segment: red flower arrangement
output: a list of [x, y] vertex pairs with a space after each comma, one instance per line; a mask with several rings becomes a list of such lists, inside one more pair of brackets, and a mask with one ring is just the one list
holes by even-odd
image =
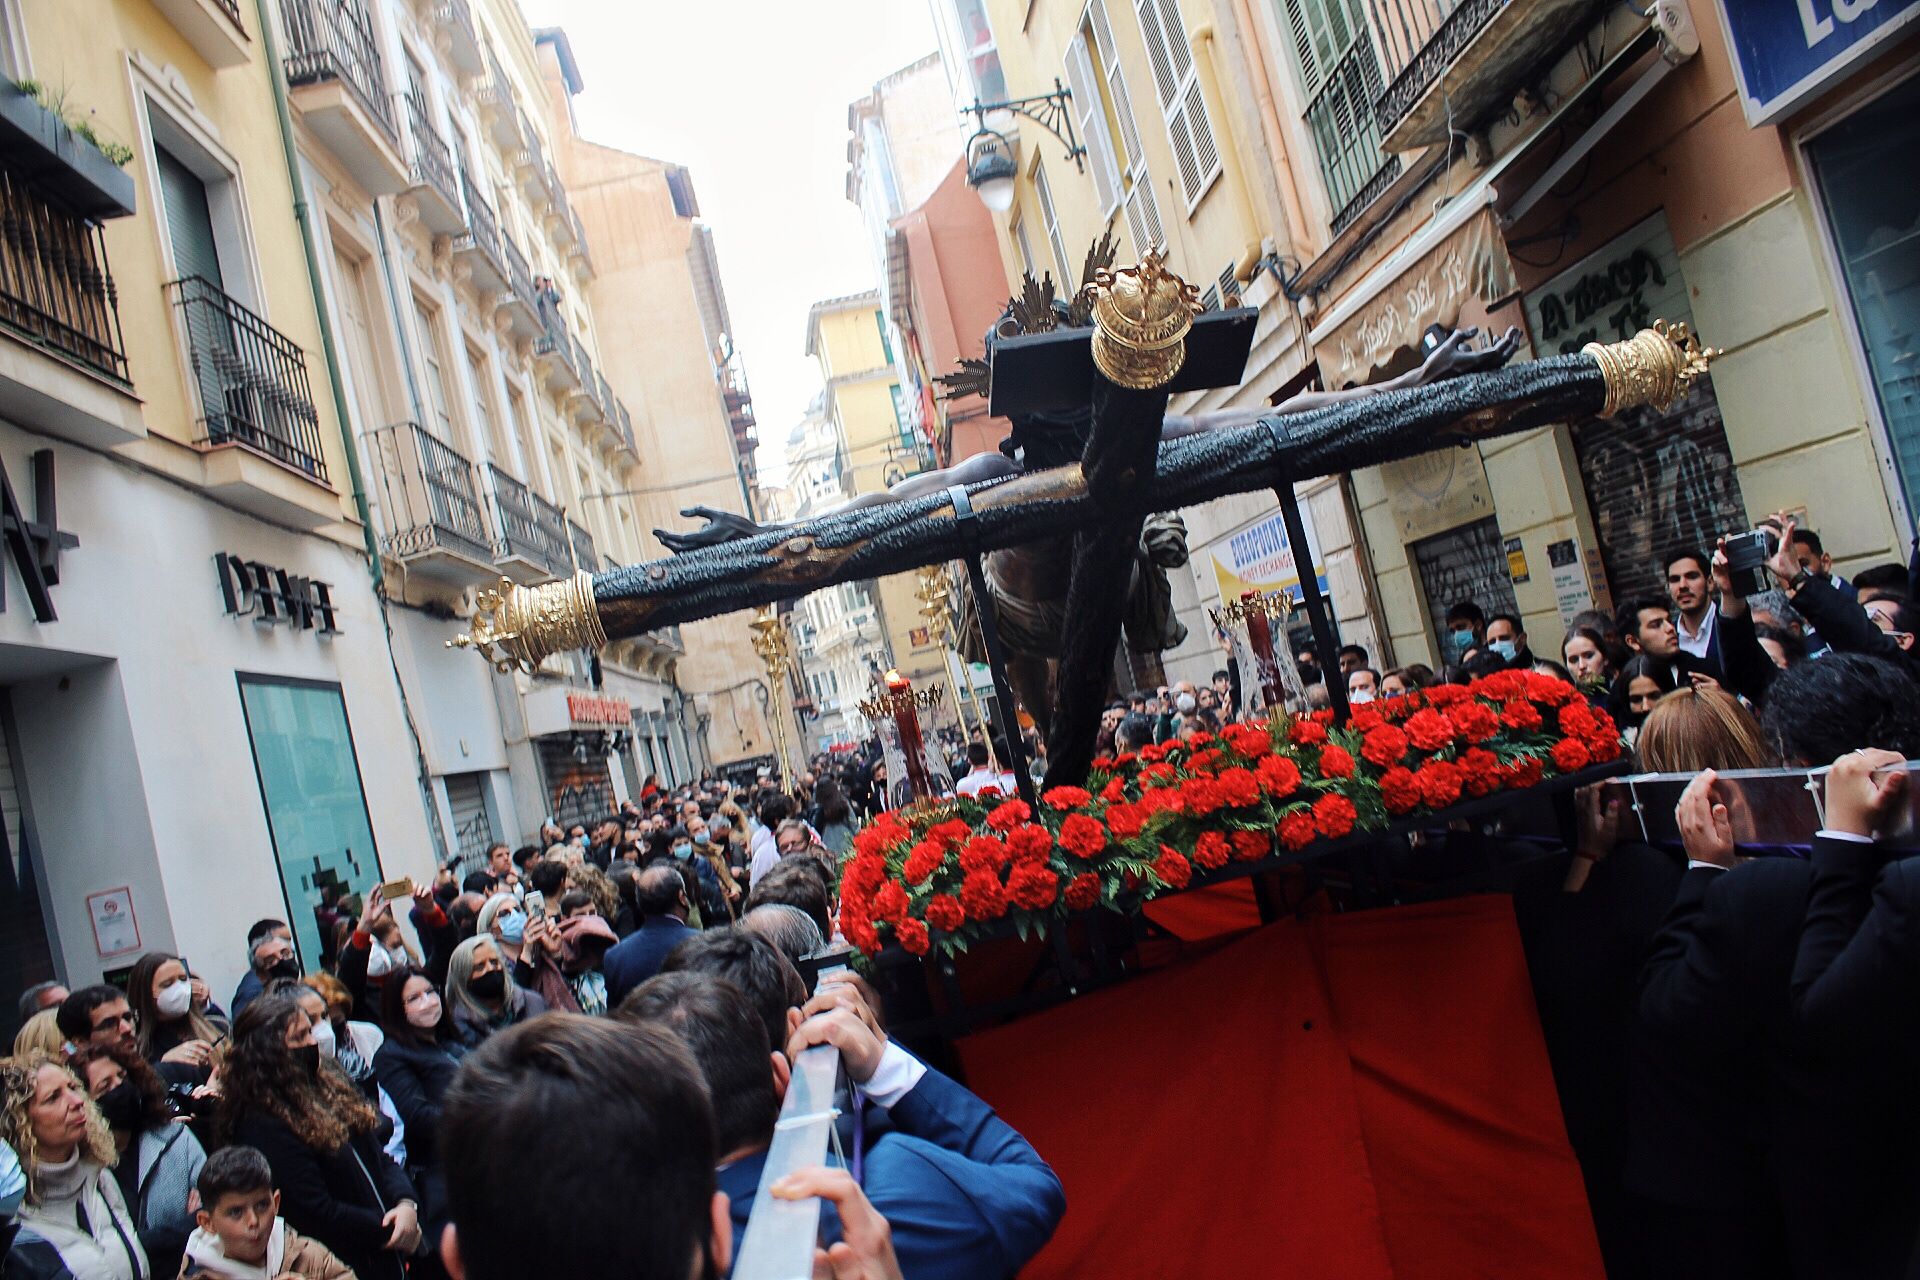
[[1432, 813], [1469, 798], [1516, 790], [1619, 758], [1623, 746], [1609, 718], [1553, 677], [1511, 671], [1358, 707], [1346, 725], [1334, 725], [1330, 713], [1225, 727], [1219, 734], [1096, 759], [1086, 787], [1049, 787], [1037, 806], [998, 797], [955, 800], [950, 807], [884, 814], [859, 833], [842, 869], [840, 929], [852, 944], [870, 956], [892, 941], [913, 955], [952, 952], [1009, 917], [1025, 934], [1043, 930], [1063, 914], [1095, 908], [1128, 909], [1229, 866], [1273, 856]]

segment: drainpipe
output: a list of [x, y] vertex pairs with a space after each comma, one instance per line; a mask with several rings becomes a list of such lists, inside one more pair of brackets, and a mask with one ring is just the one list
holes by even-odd
[[1288, 238], [1295, 253], [1303, 259], [1310, 259], [1315, 251], [1309, 233], [1287, 147], [1287, 136], [1278, 118], [1271, 92], [1269, 70], [1277, 72], [1279, 66], [1251, 10], [1248, 0], [1234, 0], [1234, 17], [1237, 25], [1251, 43], [1254, 56], [1248, 70], [1261, 120], [1264, 126], [1288, 222]]
[[262, 35], [262, 50], [266, 63], [282, 147], [293, 197], [293, 211], [300, 233], [331, 395], [356, 510], [361, 526], [373, 587], [377, 596], [384, 590], [384, 572], [350, 423], [349, 401], [340, 377], [340, 363], [322, 284], [321, 267], [294, 136], [288, 92], [266, 0], [254, 0]]

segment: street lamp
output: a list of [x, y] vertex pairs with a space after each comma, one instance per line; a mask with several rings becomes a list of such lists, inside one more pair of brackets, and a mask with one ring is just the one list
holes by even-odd
[[988, 126], [987, 115], [1024, 115], [1052, 133], [1067, 148], [1066, 155], [1083, 173], [1086, 148], [1078, 142], [1074, 134], [1070, 105], [1071, 91], [1056, 78], [1055, 91], [1051, 94], [987, 103], [977, 100], [966, 110], [976, 117], [976, 129], [966, 144], [967, 180], [990, 211], [1003, 213], [1012, 207], [1017, 166], [1013, 146], [1001, 132]]

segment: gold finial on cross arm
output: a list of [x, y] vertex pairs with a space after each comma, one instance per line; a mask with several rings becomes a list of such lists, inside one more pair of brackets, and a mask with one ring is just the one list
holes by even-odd
[[498, 587], [479, 592], [470, 631], [446, 642], [447, 648], [472, 648], [504, 674], [517, 668], [532, 673], [549, 655], [571, 649], [599, 650], [608, 643], [594, 597], [592, 575], [582, 570], [568, 578], [528, 588], [502, 578]]
[[1645, 405], [1664, 410], [1686, 392], [1694, 378], [1706, 372], [1711, 361], [1725, 353], [1717, 349], [1702, 346], [1686, 322], [1659, 321], [1622, 343], [1589, 343], [1581, 350], [1598, 364], [1606, 383], [1606, 400], [1600, 416], [1612, 418], [1622, 409]]

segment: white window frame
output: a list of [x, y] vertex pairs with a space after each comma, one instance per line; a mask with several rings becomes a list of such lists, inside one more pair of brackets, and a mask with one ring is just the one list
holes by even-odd
[[[1118, 166], [1119, 203], [1125, 207], [1129, 231], [1137, 255], [1143, 258], [1148, 250], [1167, 241], [1145, 153], [1103, 0], [1091, 0], [1076, 30], [1075, 38], [1088, 46], [1105, 102], [1100, 115], [1103, 123], [1109, 110], [1120, 132], [1117, 140], [1106, 134], [1116, 159], [1124, 156], [1126, 163]], [[1112, 206], [1102, 212], [1111, 216]]]
[[156, 147], [163, 147], [204, 182], [226, 294], [271, 324], [247, 213], [250, 206], [241, 167], [221, 142], [212, 123], [165, 84], [164, 78], [137, 54], [129, 60], [136, 104], [135, 125], [142, 137], [136, 149], [146, 170], [148, 191], [155, 194], [153, 224], [168, 282], [179, 278], [161, 190]]
[[1060, 289], [1067, 289], [1071, 280], [1060, 224], [1053, 202], [1049, 184], [1045, 174], [1044, 165], [1036, 163], [1033, 176], [1035, 194], [1041, 210], [1043, 225], [1059, 271]]
[[1135, 0], [1135, 10], [1144, 40], [1189, 216], [1218, 180], [1224, 167], [1200, 85], [1197, 62], [1189, 48], [1178, 0]]

